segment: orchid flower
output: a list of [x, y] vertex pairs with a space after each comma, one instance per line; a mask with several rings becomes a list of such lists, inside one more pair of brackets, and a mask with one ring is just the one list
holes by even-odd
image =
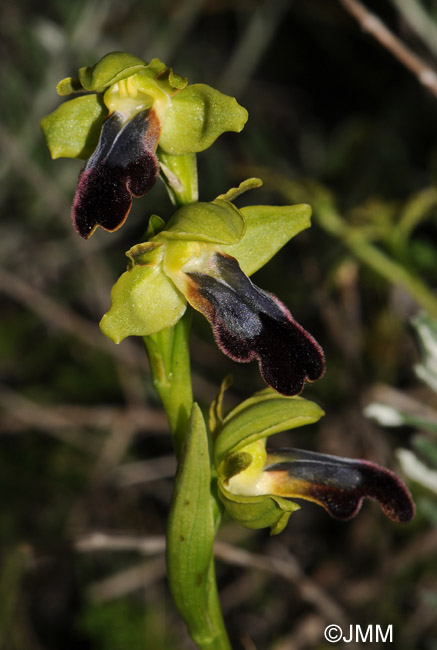
[[[277, 298], [254, 285], [248, 276], [263, 265], [290, 237], [309, 223], [309, 206], [252, 206], [238, 210], [230, 200], [249, 187], [259, 185], [258, 179], [252, 179], [209, 203], [198, 203], [182, 207], [174, 215], [166, 227], [155, 218], [155, 226], [159, 231], [144, 242], [128, 250], [129, 266], [113, 288], [110, 309], [101, 322], [102, 331], [117, 344], [128, 335], [146, 336], [172, 326], [182, 317], [188, 303], [208, 319], [212, 327], [217, 344], [224, 353], [235, 361], [246, 362], [256, 359], [265, 382], [284, 395], [293, 395], [301, 392], [305, 380], [315, 381], [324, 373], [324, 355], [318, 343], [292, 316], [286, 307]], [[271, 231], [270, 236], [259, 237], [261, 233]]]
[[333, 518], [347, 521], [358, 513], [365, 498], [375, 499], [379, 503], [384, 514], [397, 523], [406, 523], [414, 517], [414, 505], [406, 486], [392, 471], [369, 461], [346, 458], [292, 448], [266, 449], [266, 438], [277, 432], [315, 422], [320, 418], [323, 412], [318, 405], [300, 397], [285, 398], [267, 388], [241, 404], [224, 418], [216, 413], [212, 420], [216, 440], [214, 453], [217, 472], [220, 498], [231, 515], [248, 528], [271, 527], [272, 533], [279, 533], [286, 524], [291, 513], [300, 507], [294, 500], [301, 499], [313, 502], [323, 507]]
[[60, 105], [54, 112], [44, 118], [41, 123], [52, 157], [57, 158], [62, 156], [88, 159], [80, 174], [72, 211], [73, 222], [78, 234], [87, 239], [98, 226], [112, 232], [123, 224], [131, 208], [132, 198], [142, 196], [150, 190], [161, 172], [172, 199], [177, 203], [197, 200], [197, 182], [195, 154], [209, 147], [219, 135], [227, 131], [241, 131], [247, 119], [247, 111], [232, 98], [204, 84], [187, 85], [187, 79], [179, 76], [157, 58], [148, 63], [128, 53], [115, 52], [105, 55], [94, 67], [81, 68], [77, 79], [67, 78], [58, 83], [58, 93], [63, 96], [73, 93], [85, 93]]

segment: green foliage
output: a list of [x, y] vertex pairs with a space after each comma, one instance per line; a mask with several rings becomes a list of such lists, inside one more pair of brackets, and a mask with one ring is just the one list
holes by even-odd
[[165, 623], [165, 612], [159, 606], [149, 604], [145, 607], [144, 602], [124, 599], [101, 603], [90, 604], [80, 621], [78, 626], [80, 630], [87, 634], [96, 650], [124, 650], [128, 647], [132, 650], [142, 650], [146, 647], [163, 648], [170, 650], [177, 650], [178, 646], [177, 640]]

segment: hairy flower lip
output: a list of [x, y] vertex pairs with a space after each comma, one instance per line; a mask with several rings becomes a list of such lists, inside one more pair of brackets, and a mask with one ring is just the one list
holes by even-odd
[[189, 279], [186, 297], [192, 306], [203, 313], [210, 322], [218, 345], [223, 352], [232, 359], [239, 362], [248, 362], [254, 359], [258, 361], [261, 373], [266, 383], [282, 394], [291, 396], [301, 392], [306, 380], [315, 381], [323, 375], [325, 366], [323, 351], [315, 340], [300, 324], [295, 321], [285, 306], [274, 296], [260, 289], [244, 274], [235, 258], [221, 253], [215, 253], [208, 273], [198, 272], [185, 273]]
[[125, 221], [132, 205], [132, 196], [139, 197], [147, 193], [158, 179], [159, 167], [155, 152], [160, 134], [160, 124], [153, 110], [146, 109], [135, 114], [133, 118], [128, 120], [119, 112], [113, 113], [104, 121], [98, 145], [86, 163], [80, 175], [72, 209], [72, 218], [75, 229], [83, 238], [89, 238], [98, 226], [110, 232], [117, 230]]
[[343, 520], [349, 520], [358, 513], [365, 498], [369, 498], [377, 501], [385, 515], [397, 523], [408, 523], [414, 517], [415, 509], [410, 493], [403, 482], [391, 471], [370, 461], [345, 458], [291, 448], [284, 448], [268, 452], [264, 471], [272, 475], [271, 481], [276, 494], [288, 498], [300, 498], [312, 501], [323, 507], [332, 517]]

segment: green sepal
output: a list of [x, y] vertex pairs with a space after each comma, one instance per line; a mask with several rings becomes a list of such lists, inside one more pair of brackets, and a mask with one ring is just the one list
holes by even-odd
[[230, 202], [217, 199], [210, 203], [200, 202], [184, 206], [178, 209], [170, 220], [166, 229], [160, 233], [159, 238], [168, 239], [174, 239], [186, 241], [201, 241], [218, 244], [229, 244], [237, 242], [243, 237], [245, 230], [245, 221], [240, 211]]
[[188, 86], [176, 94], [173, 98], [167, 113], [160, 140], [160, 147], [167, 153], [178, 155], [200, 152], [206, 149], [222, 134], [228, 131], [239, 132], [243, 129], [248, 117], [247, 111], [232, 97], [225, 95], [205, 84], [195, 84]]
[[171, 200], [174, 205], [180, 206], [196, 202], [198, 198], [197, 163], [195, 153], [178, 156], [167, 154], [158, 147], [157, 155], [161, 166], [161, 177], [165, 184]]
[[233, 494], [225, 489], [222, 484], [219, 484], [219, 496], [228, 514], [246, 528], [253, 529], [258, 529], [270, 527], [270, 533], [273, 535], [279, 534], [285, 527], [292, 512], [299, 509], [301, 507], [294, 502], [284, 498], [273, 495], [251, 496], [246, 496]]
[[103, 121], [108, 113], [101, 98], [94, 94], [78, 97], [67, 101], [41, 120], [41, 127], [52, 158], [66, 157], [86, 159], [91, 155], [97, 145]]
[[105, 55], [98, 63], [91, 67], [84, 67], [79, 70], [79, 80], [82, 86], [86, 90], [101, 93], [110, 86], [121, 80], [141, 71], [147, 67], [147, 63], [135, 56], [124, 52], [112, 52]]
[[300, 232], [310, 226], [311, 206], [303, 204], [289, 206], [247, 206], [240, 209], [246, 223], [246, 230], [243, 238], [235, 243], [223, 246], [223, 251], [237, 259], [245, 275], [251, 275], [263, 266], [291, 239]]
[[232, 453], [262, 438], [268, 437], [279, 432], [313, 423], [319, 420], [325, 412], [315, 403], [298, 396], [287, 397], [279, 394], [269, 388], [256, 394], [243, 402], [228, 414], [223, 421], [222, 425], [214, 445], [215, 462], [216, 468], [228, 453]]
[[187, 625], [191, 636], [201, 647], [205, 647], [211, 626], [208, 604], [210, 599], [209, 568], [213, 560], [214, 520], [212, 503], [210, 461], [207, 432], [201, 411], [198, 405], [194, 404], [192, 410], [188, 429], [181, 455], [178, 472], [176, 477], [167, 533], [167, 563], [170, 588], [175, 603]]
[[[121, 275], [113, 287], [111, 293], [111, 307], [101, 320], [100, 327], [103, 333], [115, 343], [119, 343], [126, 337], [131, 335], [144, 336], [152, 334], [175, 325], [185, 312], [186, 308], [186, 300], [162, 270], [161, 264], [142, 265], [147, 263], [143, 254], [140, 258], [141, 265], [136, 265]], [[131, 263], [135, 263], [135, 256], [131, 255]]]

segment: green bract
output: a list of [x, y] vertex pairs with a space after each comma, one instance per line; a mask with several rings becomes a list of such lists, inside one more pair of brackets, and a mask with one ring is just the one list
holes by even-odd
[[148, 63], [128, 53], [114, 52], [105, 56], [94, 66], [79, 69], [78, 79], [67, 78], [58, 83], [58, 93], [63, 96], [78, 92], [95, 94], [70, 99], [42, 120], [41, 124], [52, 158], [64, 157], [87, 158], [97, 145], [101, 124], [107, 115], [117, 111], [130, 119], [137, 113], [145, 109], [153, 109], [159, 120], [161, 128], [159, 147], [164, 154], [177, 156], [196, 153], [209, 147], [219, 135], [227, 131], [240, 132], [247, 120], [247, 111], [237, 103], [235, 99], [203, 84], [187, 85], [187, 79], [176, 74], [157, 58]]
[[197, 642], [211, 642], [213, 636], [212, 623], [208, 616], [208, 601], [211, 596], [209, 581], [213, 570], [213, 546], [215, 529], [213, 508], [210, 494], [211, 480], [211, 467], [209, 454], [207, 430], [199, 407], [194, 403], [176, 478], [177, 489], [174, 494], [170, 514], [167, 541], [167, 562], [169, 578], [175, 603], [183, 616], [192, 637]]
[[135, 246], [127, 252], [130, 262], [127, 270], [119, 279], [111, 292], [111, 307], [101, 321], [101, 330], [117, 344], [129, 335], [148, 335], [172, 326], [180, 319], [186, 309], [187, 285], [187, 272], [206, 271], [211, 257], [216, 251], [237, 257], [244, 272], [249, 275], [261, 267], [291, 238], [309, 225], [311, 210], [308, 205], [284, 206], [255, 206], [239, 209], [226, 197], [236, 197], [240, 191], [261, 184], [257, 179], [251, 179], [242, 184], [239, 188], [208, 203], [195, 203], [181, 207], [173, 216], [165, 228], [159, 221], [158, 233], [151, 225], [149, 241]]

